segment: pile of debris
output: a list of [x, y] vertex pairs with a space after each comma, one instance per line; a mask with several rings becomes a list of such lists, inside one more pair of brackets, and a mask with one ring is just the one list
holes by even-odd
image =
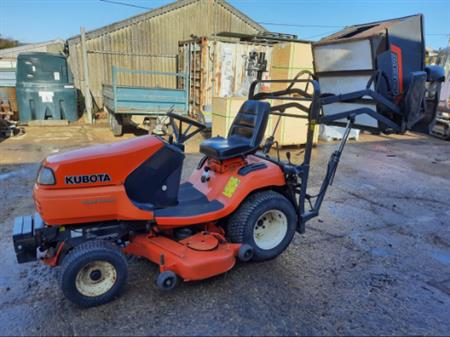
[[10, 102], [0, 99], [0, 138], [7, 138], [12, 136], [24, 134], [25, 132], [24, 128], [17, 126], [17, 122], [13, 120], [15, 113], [12, 111]]

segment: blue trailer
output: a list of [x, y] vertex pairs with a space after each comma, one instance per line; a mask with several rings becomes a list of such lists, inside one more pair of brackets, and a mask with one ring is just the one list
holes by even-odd
[[185, 84], [187, 83], [188, 77], [186, 73], [159, 72], [139, 70], [132, 70], [112, 66], [112, 85], [107, 85], [103, 84], [102, 94], [105, 108], [108, 111], [110, 124], [112, 131], [115, 136], [121, 136], [123, 133], [123, 126], [126, 121], [130, 119], [132, 115], [139, 115], [156, 118], [161, 116], [165, 116], [169, 110], [181, 115], [187, 115], [189, 106], [188, 101], [188, 91], [189, 85], [184, 85], [184, 89], [161, 88], [153, 87], [131, 86], [118, 85], [118, 73], [141, 74], [163, 76], [171, 76], [181, 80]]

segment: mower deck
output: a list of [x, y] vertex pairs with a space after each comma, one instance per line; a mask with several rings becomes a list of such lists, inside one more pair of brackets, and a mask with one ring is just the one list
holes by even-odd
[[144, 257], [160, 266], [160, 272], [171, 271], [186, 281], [202, 280], [225, 272], [231, 269], [235, 264], [241, 244], [231, 244], [226, 242], [220, 234], [216, 233], [201, 232], [181, 241], [175, 241], [163, 236], [149, 236], [145, 234], [136, 236], [133, 240], [124, 250], [125, 253]]

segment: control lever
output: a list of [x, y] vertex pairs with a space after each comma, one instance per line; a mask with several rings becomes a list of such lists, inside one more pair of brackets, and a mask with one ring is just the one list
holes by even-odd
[[286, 174], [299, 175], [302, 173], [302, 166], [300, 165], [296, 165], [291, 162], [291, 154], [290, 152], [286, 152], [286, 156], [288, 161], [288, 165], [284, 165], [284, 170]]
[[291, 161], [291, 154], [288, 150], [288, 152], [286, 152], [286, 156], [289, 164], [291, 165], [292, 164]]
[[274, 138], [275, 137], [271, 136], [267, 138], [265, 143], [263, 147], [263, 152], [264, 154], [268, 154], [271, 148], [275, 142], [274, 143]]

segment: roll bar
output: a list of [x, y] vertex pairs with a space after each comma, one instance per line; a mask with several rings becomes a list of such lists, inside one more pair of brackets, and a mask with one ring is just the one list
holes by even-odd
[[[274, 139], [275, 132], [279, 125], [280, 118], [285, 117], [303, 118], [308, 120], [307, 138], [304, 155], [303, 162], [297, 165], [291, 163], [289, 154], [288, 164], [281, 163], [277, 145], [278, 163], [283, 169], [286, 175], [289, 197], [296, 207], [298, 214], [297, 232], [304, 233], [306, 222], [318, 215], [327, 190], [332, 183], [343, 151], [351, 130], [354, 126], [356, 117], [362, 115], [367, 115], [378, 121], [383, 127], [382, 131], [397, 132], [404, 132], [406, 124], [402, 117], [400, 109], [396, 104], [371, 89], [372, 84], [382, 78], [382, 74], [376, 72], [369, 80], [365, 89], [339, 95], [329, 94], [321, 94], [319, 83], [313, 74], [307, 71], [302, 71], [293, 80], [258, 80], [251, 83], [248, 99], [253, 100], [286, 100], [290, 102], [271, 106], [270, 114], [279, 116], [272, 134], [266, 141], [263, 152], [266, 158], [271, 158], [267, 155], [273, 145], [277, 144]], [[341, 125], [343, 118], [347, 120], [343, 137], [337, 150], [333, 152], [328, 162], [327, 169], [318, 194], [313, 196], [307, 193], [308, 180], [315, 128], [316, 124]], [[369, 108], [358, 108], [334, 114], [324, 115], [322, 106], [339, 102], [354, 102], [361, 100], [375, 104], [387, 113], [382, 114]], [[270, 92], [261, 92], [255, 93], [257, 87], [261, 84], [272, 84], [275, 83], [287, 83], [287, 89]], [[300, 113], [285, 113], [288, 108], [297, 108]], [[295, 84], [304, 84], [304, 88], [297, 88]], [[308, 75], [308, 79], [299, 79], [304, 75]], [[308, 202], [310, 209], [305, 210]], [[387, 115], [396, 116], [391, 119]], [[311, 199], [316, 199], [313, 204]]]

